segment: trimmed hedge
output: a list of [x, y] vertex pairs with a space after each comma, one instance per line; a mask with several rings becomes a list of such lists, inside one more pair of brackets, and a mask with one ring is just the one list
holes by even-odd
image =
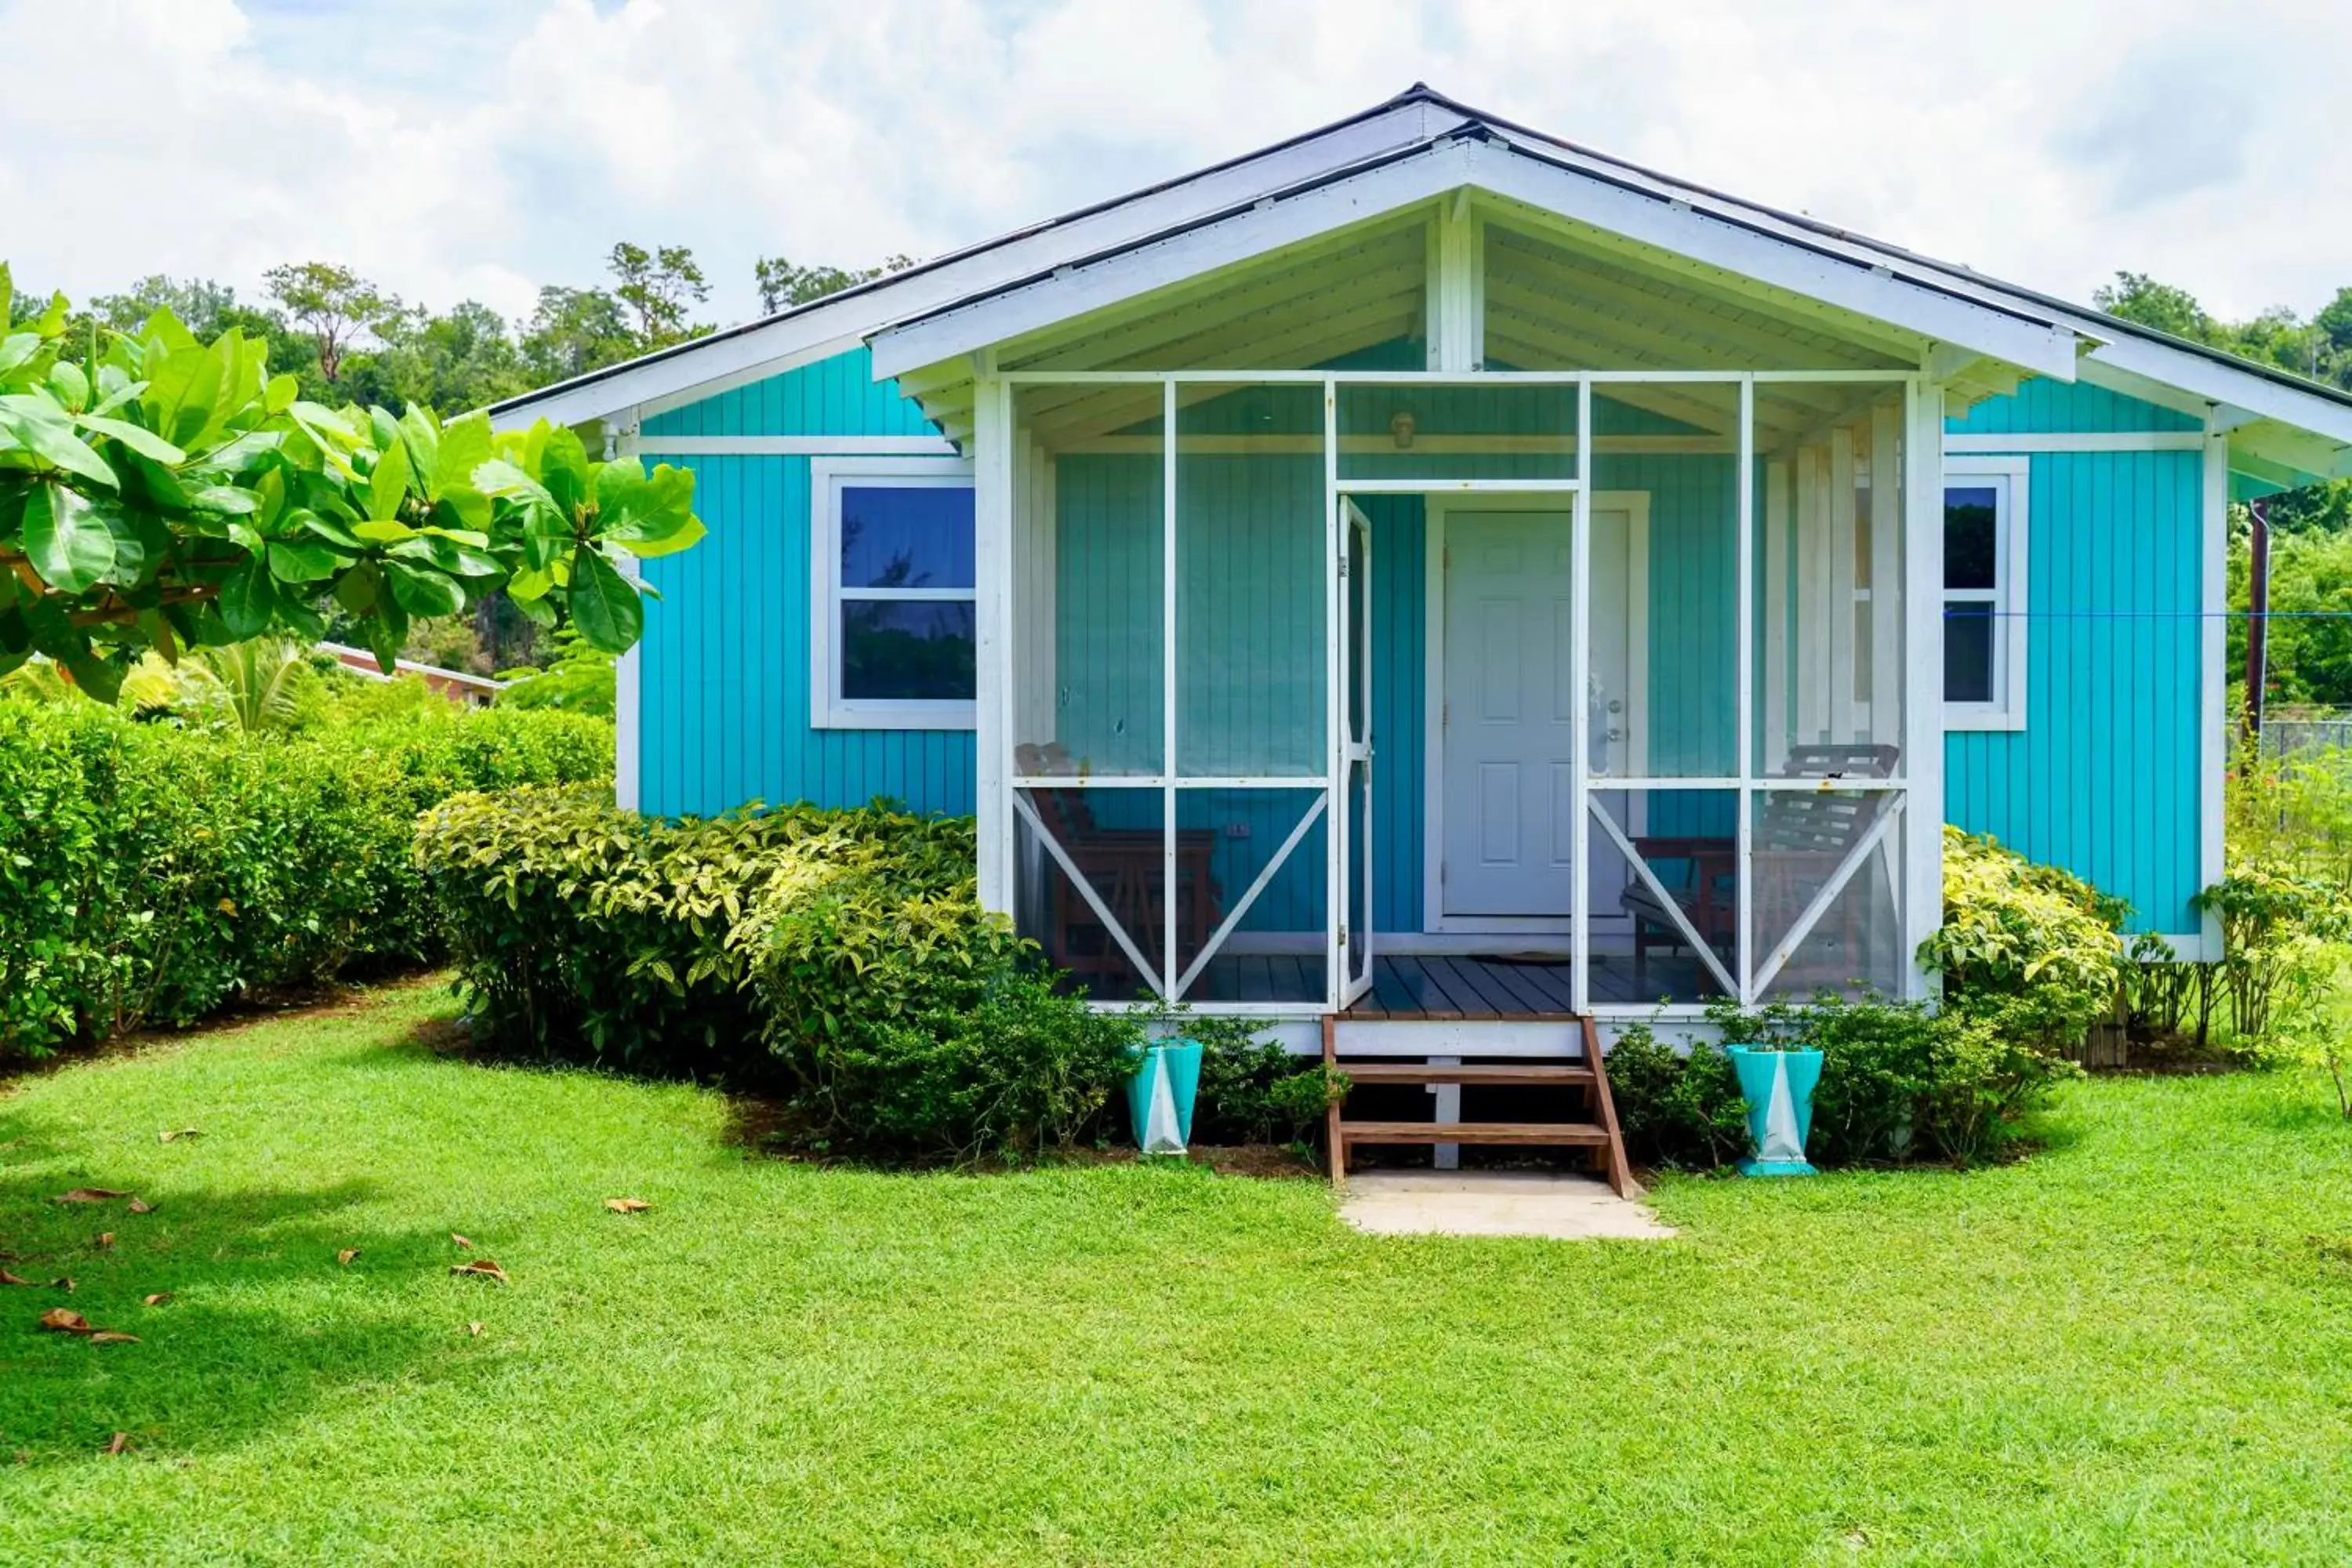
[[457, 789], [610, 776], [610, 726], [566, 714], [441, 711], [380, 724], [331, 727], [288, 739], [140, 721], [79, 699], [65, 702], [0, 700], [0, 1058], [45, 1056], [66, 1042], [90, 1044], [146, 1024], [186, 1026], [245, 992], [318, 981], [356, 966], [393, 966], [438, 958], [441, 940], [408, 850], [417, 812]]
[[962, 1157], [1066, 1146], [1099, 1127], [1131, 1065], [1139, 1025], [1055, 992], [1036, 949], [976, 905], [972, 821], [908, 815], [881, 804], [845, 812], [800, 806], [665, 822], [618, 810], [594, 792], [528, 788], [450, 798], [419, 821], [415, 853], [439, 902], [480, 1040], [502, 1051], [656, 1072], [790, 1087], [808, 1144], [877, 1154]]

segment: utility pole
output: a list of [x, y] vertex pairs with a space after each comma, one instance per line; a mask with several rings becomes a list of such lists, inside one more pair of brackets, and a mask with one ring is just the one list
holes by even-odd
[[2258, 498], [2250, 503], [2249, 581], [2249, 620], [2245, 673], [2245, 721], [2249, 739], [2259, 744], [2263, 718], [2267, 669], [2267, 617], [2269, 611], [2269, 532], [2267, 523], [2268, 498]]

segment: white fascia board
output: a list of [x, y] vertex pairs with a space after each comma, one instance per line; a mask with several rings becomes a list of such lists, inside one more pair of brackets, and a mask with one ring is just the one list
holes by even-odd
[[2179, 390], [2206, 405], [2227, 405], [2322, 437], [2336, 448], [2352, 445], [2352, 407], [2315, 394], [2304, 392], [2250, 370], [2240, 369], [2195, 353], [2141, 338], [2120, 336], [2094, 349], [2091, 362]]
[[1948, 286], [1940, 275], [1932, 281], [1908, 279], [1882, 258], [1801, 232], [1780, 234], [1772, 224], [1743, 214], [1737, 221], [1663, 192], [1649, 193], [1507, 148], [1470, 147], [1474, 184], [1643, 245], [1906, 330], [1942, 345], [1953, 345], [2062, 381], [2074, 380], [2082, 333], [2042, 313], [1981, 302]]
[[1466, 124], [1463, 116], [1428, 102], [1416, 101], [1097, 210], [1014, 234], [975, 248], [966, 255], [835, 300], [819, 302], [749, 331], [720, 337], [576, 386], [552, 388], [493, 415], [499, 428], [524, 427], [541, 416], [559, 424], [576, 424], [637, 405], [655, 413], [854, 347], [877, 327], [940, 309], [964, 297], [1007, 285], [1075, 258], [1115, 248]]
[[1187, 278], [1246, 260], [1439, 195], [1460, 185], [1473, 185], [1741, 279], [1748, 279], [2057, 379], [2074, 379], [2080, 334], [2054, 321], [1978, 303], [1941, 287], [1906, 280], [1877, 263], [1843, 257], [1812, 239], [1786, 238], [1493, 144], [1450, 142], [1307, 189], [934, 316], [880, 331], [871, 339], [877, 377], [919, 369], [1136, 298]]

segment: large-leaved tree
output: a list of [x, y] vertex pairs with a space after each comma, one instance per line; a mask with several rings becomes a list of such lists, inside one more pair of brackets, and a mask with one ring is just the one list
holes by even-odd
[[[479, 412], [443, 424], [425, 407], [325, 406], [299, 397], [294, 376], [269, 373], [267, 347], [233, 326], [203, 342], [166, 308], [130, 331], [108, 331], [89, 317], [71, 333], [62, 294], [0, 336], [0, 674], [39, 653], [57, 662], [87, 694], [111, 701], [128, 668], [150, 648], [175, 660], [183, 650], [286, 634], [316, 640], [329, 596], [356, 621], [388, 671], [414, 618], [447, 616], [497, 591], [543, 626], [568, 621], [593, 647], [618, 653], [638, 640], [644, 611], [629, 560], [684, 550], [703, 535], [688, 469], [592, 460], [573, 432], [542, 423], [528, 432], [496, 432]], [[0, 324], [12, 321], [8, 269], [0, 263]]]

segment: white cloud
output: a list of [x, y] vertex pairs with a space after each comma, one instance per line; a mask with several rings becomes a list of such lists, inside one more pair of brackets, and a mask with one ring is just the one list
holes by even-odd
[[[1844, 0], [1763, 8], [1743, 1], [1304, 0], [876, 0], [824, 8], [802, 0], [408, 0], [397, 13], [355, 0], [0, 0], [0, 30], [20, 67], [0, 108], [0, 243], [26, 283], [103, 292], [154, 269], [215, 276], [250, 290], [271, 262], [315, 256], [344, 261], [411, 298], [444, 304], [467, 295], [520, 312], [541, 281], [590, 282], [614, 238], [693, 245], [719, 287], [713, 316], [749, 314], [751, 258], [765, 252], [841, 264], [945, 249], [1237, 153], [1358, 110], [1416, 79], [1566, 138], [2079, 298], [2119, 266], [2157, 272], [2235, 315], [2283, 301], [2311, 310], [2352, 278], [2351, 144], [2335, 132], [2327, 63], [2352, 49], [2352, 10], [2263, 0], [2233, 8], [2223, 33], [2191, 0], [2144, 0], [2123, 39], [2102, 6], [2055, 0], [1984, 0], [1963, 11]], [[89, 63], [104, 62], [102, 112], [90, 112]]]

